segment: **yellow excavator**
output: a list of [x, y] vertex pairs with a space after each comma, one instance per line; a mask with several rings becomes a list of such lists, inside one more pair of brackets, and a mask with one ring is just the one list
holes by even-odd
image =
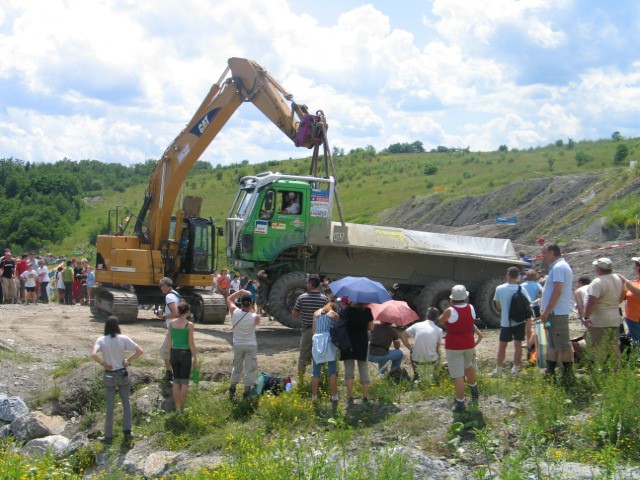
[[[158, 287], [159, 280], [164, 276], [172, 278], [182, 298], [190, 304], [195, 321], [206, 323], [223, 323], [227, 311], [223, 296], [209, 291], [216, 259], [215, 254], [216, 233], [220, 234], [213, 220], [201, 218], [197, 198], [189, 207], [184, 200], [174, 213], [174, 209], [186, 176], [208, 146], [238, 108], [245, 102], [251, 102], [288, 137], [298, 146], [317, 149], [322, 144], [326, 145], [326, 122], [322, 113], [310, 114], [306, 106], [293, 102], [293, 97], [264, 69], [253, 61], [241, 58], [231, 58], [225, 71], [211, 89], [191, 120], [165, 151], [150, 176], [142, 207], [138, 215], [126, 215], [127, 224], [110, 235], [100, 235], [97, 239], [96, 280], [100, 285], [93, 290], [91, 311], [98, 319], [115, 314], [123, 324], [137, 320], [139, 305], [159, 305], [164, 303], [164, 297]], [[135, 218], [133, 232], [126, 234], [127, 226]]]

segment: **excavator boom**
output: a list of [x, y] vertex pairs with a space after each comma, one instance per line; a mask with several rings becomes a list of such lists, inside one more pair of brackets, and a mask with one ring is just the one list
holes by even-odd
[[[186, 176], [208, 146], [242, 103], [251, 102], [288, 137], [295, 142], [300, 123], [307, 114], [307, 106], [295, 104], [292, 100], [293, 96], [289, 93], [263, 68], [251, 60], [240, 58], [231, 58], [220, 80], [214, 84], [193, 117], [184, 129], [164, 152], [149, 180], [147, 194], [149, 198], [148, 240], [153, 248], [158, 248], [161, 241], [168, 238], [172, 214], [181, 187]], [[319, 140], [308, 138], [297, 142], [298, 146], [313, 147]], [[145, 211], [139, 217], [144, 218]]]

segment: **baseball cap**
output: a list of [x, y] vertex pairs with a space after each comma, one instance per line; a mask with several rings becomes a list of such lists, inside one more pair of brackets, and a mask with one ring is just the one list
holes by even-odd
[[640, 257], [633, 257], [630, 259], [634, 262], [640, 263]]
[[450, 298], [451, 300], [458, 301], [466, 300], [469, 295], [469, 293], [464, 285], [454, 285], [456, 286], [452, 287]]
[[613, 265], [612, 260], [608, 258], [604, 257], [602, 257], [592, 262], [592, 265], [596, 266], [603, 269], [608, 270], [612, 269]]

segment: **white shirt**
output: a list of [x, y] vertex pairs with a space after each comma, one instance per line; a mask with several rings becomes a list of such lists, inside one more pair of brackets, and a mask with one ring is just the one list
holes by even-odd
[[231, 323], [233, 331], [233, 346], [257, 346], [255, 319], [259, 316], [251, 312], [246, 312], [239, 308], [231, 313]]
[[49, 281], [48, 277], [48, 273], [49, 273], [48, 269], [46, 266], [42, 266], [37, 269], [37, 271], [39, 278], [40, 282], [47, 282]]
[[598, 302], [590, 315], [590, 319], [595, 327], [618, 327], [622, 319], [619, 312], [620, 297], [623, 287], [622, 282], [616, 274], [606, 274], [596, 277], [588, 286], [588, 295], [598, 298]]
[[415, 338], [415, 342], [413, 348], [412, 359], [417, 362], [436, 362], [439, 358], [438, 346], [443, 337], [443, 332], [432, 320], [424, 320], [426, 321], [416, 323], [406, 329], [406, 333], [410, 336]]
[[[165, 295], [165, 302], [164, 315], [169, 315], [173, 313], [168, 305], [175, 303], [178, 307], [180, 299], [177, 294], [172, 291]], [[174, 319], [165, 319], [166, 326], [169, 328], [169, 324]]]
[[123, 368], [124, 368], [124, 359], [126, 351], [135, 351], [139, 346], [126, 335], [115, 334], [117, 335], [114, 338], [109, 335], [98, 338], [95, 344], [98, 350], [102, 352], [104, 361], [110, 365], [114, 371]]
[[25, 287], [36, 287], [36, 282], [38, 275], [36, 271], [34, 270], [25, 270], [20, 276], [21, 278], [25, 280]]
[[300, 206], [298, 203], [294, 202], [288, 206], [284, 209], [285, 212], [289, 214], [299, 214], [300, 210]]

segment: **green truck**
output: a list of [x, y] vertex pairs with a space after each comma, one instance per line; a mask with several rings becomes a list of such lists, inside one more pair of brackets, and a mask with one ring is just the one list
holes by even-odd
[[364, 276], [380, 282], [387, 287], [395, 299], [405, 300], [422, 314], [431, 306], [446, 309], [451, 288], [454, 284], [464, 284], [470, 293], [471, 301], [484, 324], [491, 327], [499, 327], [500, 316], [493, 303], [494, 288], [504, 281], [507, 267], [522, 265], [509, 239], [463, 236], [331, 221], [337, 197], [335, 177], [303, 176], [266, 172], [242, 178], [226, 226], [228, 264], [243, 274], [259, 279], [262, 285], [260, 300], [271, 315], [284, 326], [299, 328], [299, 319], [292, 317], [291, 312], [298, 296], [306, 290], [306, 274], [313, 273], [334, 280], [347, 276]]

